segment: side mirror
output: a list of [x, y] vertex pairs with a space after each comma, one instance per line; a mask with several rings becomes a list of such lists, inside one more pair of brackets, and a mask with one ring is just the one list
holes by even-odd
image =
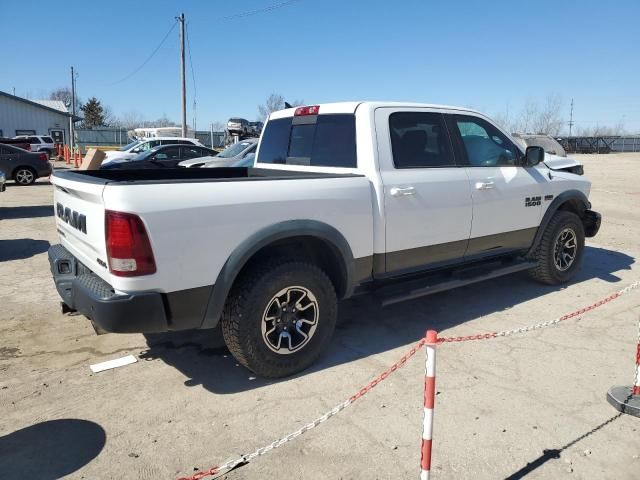
[[524, 167], [532, 167], [542, 162], [544, 159], [545, 152], [543, 148], [538, 146], [528, 146], [526, 150], [524, 162]]

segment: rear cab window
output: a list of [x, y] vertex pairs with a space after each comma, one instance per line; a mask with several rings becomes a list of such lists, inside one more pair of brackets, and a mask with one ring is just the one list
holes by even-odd
[[256, 163], [300, 165], [326, 167], [357, 168], [355, 125], [355, 114], [320, 114], [306, 116], [281, 118], [270, 120], [265, 127], [263, 133]]

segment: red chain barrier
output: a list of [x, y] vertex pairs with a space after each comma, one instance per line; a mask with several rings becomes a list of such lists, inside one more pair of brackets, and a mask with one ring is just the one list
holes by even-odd
[[[423, 346], [428, 345], [426, 364], [425, 385], [425, 416], [423, 428], [423, 439], [421, 451], [421, 479], [428, 480], [431, 463], [431, 435], [435, 388], [435, 345], [442, 343], [448, 343], [490, 339], [540, 329], [576, 317], [608, 303], [633, 289], [640, 287], [640, 280], [599, 301], [553, 320], [519, 328], [507, 331], [493, 332], [463, 336], [438, 338], [436, 331], [428, 331], [426, 335], [395, 363], [346, 400], [311, 423], [268, 445], [260, 448], [252, 453], [196, 473], [190, 476], [181, 477], [177, 480], [198, 480], [236, 467], [281, 446], [291, 440], [324, 422], [366, 394], [389, 376], [400, 368]], [[636, 379], [634, 393], [640, 393], [640, 329], [636, 357]]]

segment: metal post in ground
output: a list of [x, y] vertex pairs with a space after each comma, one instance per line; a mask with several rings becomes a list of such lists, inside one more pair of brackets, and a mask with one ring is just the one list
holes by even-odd
[[425, 370], [424, 397], [424, 409], [423, 432], [421, 448], [421, 469], [420, 480], [428, 480], [430, 475], [432, 446], [433, 414], [435, 401], [435, 378], [437, 332], [433, 330], [426, 331]]
[[632, 386], [615, 386], [610, 389], [607, 394], [607, 401], [620, 412], [629, 414], [640, 418], [640, 320], [638, 326], [638, 336], [636, 348], [636, 361], [634, 382]]

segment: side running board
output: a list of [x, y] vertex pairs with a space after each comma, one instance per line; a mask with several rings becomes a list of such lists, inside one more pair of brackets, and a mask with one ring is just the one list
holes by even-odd
[[520, 261], [511, 262], [506, 265], [481, 268], [477, 267], [455, 273], [450, 276], [445, 280], [439, 280], [432, 277], [419, 279], [378, 289], [376, 293], [381, 299], [382, 307], [428, 295], [468, 285], [490, 279], [533, 268], [536, 266], [536, 262], [524, 261]]

